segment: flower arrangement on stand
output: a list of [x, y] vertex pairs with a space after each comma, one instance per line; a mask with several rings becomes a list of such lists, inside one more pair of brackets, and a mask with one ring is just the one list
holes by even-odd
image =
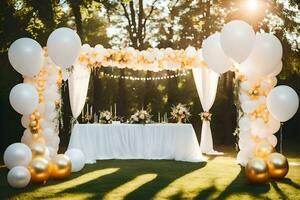
[[102, 111], [101, 113], [100, 111], [99, 119], [99, 123], [106, 124], [111, 124], [112, 122], [112, 113], [108, 111]]
[[187, 122], [189, 118], [191, 115], [189, 111], [189, 108], [186, 107], [186, 105], [180, 103], [175, 106], [173, 105], [171, 109], [172, 109], [171, 112], [171, 116], [173, 120], [174, 118], [177, 122], [178, 123], [183, 123]]
[[129, 120], [130, 123], [143, 124], [147, 124], [152, 122], [151, 117], [152, 117], [148, 111], [141, 109], [143, 110], [138, 110], [132, 115], [131, 116]]

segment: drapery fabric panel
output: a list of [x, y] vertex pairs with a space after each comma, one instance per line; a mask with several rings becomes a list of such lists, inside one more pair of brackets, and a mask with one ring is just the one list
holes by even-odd
[[68, 80], [69, 86], [69, 91], [70, 103], [73, 117], [76, 119], [80, 114], [84, 106], [87, 94], [89, 83], [90, 75], [90, 71], [87, 67], [77, 64], [76, 64], [71, 75]]
[[[219, 75], [208, 68], [193, 68], [192, 70], [195, 83], [200, 100], [204, 112], [209, 112], [209, 111], [213, 104], [216, 96]], [[212, 154], [216, 152], [213, 148], [213, 142], [211, 130], [209, 121], [203, 120], [202, 128], [201, 133], [201, 139], [200, 146], [202, 153], [211, 154]]]

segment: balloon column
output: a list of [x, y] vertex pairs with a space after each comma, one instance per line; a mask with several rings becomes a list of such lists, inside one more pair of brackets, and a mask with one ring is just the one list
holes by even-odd
[[[282, 46], [279, 40], [273, 34], [265, 33], [255, 33], [252, 27], [244, 21], [238, 20], [234, 20], [224, 25], [223, 29], [220, 33], [216, 33], [206, 39], [203, 44], [203, 58], [211, 69], [218, 73], [224, 73], [230, 69], [234, 70], [240, 87], [239, 94], [239, 101], [241, 109], [239, 113], [239, 151], [237, 156], [237, 160], [242, 166], [246, 166], [246, 174], [250, 182], [259, 183], [265, 182], [270, 178], [281, 178], [285, 176], [288, 171], [288, 163], [286, 158], [282, 154], [274, 153], [277, 142], [277, 138], [274, 134], [280, 129], [281, 123], [290, 119], [297, 111], [299, 104], [298, 96], [294, 90], [287, 86], [278, 86], [274, 88], [277, 82], [276, 75], [278, 75], [282, 69]], [[234, 66], [229, 66], [231, 61]]]
[[68, 155], [76, 161], [71, 160], [67, 155], [57, 154], [60, 139], [58, 135], [59, 115], [61, 100], [60, 90], [62, 83], [62, 68], [68, 71], [77, 58], [81, 47], [81, 42], [79, 37], [76, 32], [68, 28], [61, 28], [54, 31], [50, 36], [47, 43], [47, 48], [42, 49], [38, 42], [29, 38], [21, 38], [12, 43], [8, 53], [9, 59], [11, 64], [15, 70], [23, 75], [24, 82], [13, 87], [9, 96], [9, 100], [15, 111], [23, 115], [21, 119], [21, 123], [25, 130], [21, 139], [21, 143], [14, 143], [7, 148], [4, 154], [4, 163], [10, 170], [7, 177], [8, 182], [12, 187], [21, 188], [26, 186], [30, 181], [35, 182], [45, 182], [50, 178], [67, 178], [72, 170], [72, 162], [76, 162], [76, 171], [82, 170], [84, 163], [84, 156], [80, 150], [75, 151], [81, 153], [77, 159], [72, 152]]

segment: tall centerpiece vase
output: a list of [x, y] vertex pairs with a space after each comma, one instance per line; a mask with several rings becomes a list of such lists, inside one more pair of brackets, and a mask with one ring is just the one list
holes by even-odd
[[177, 122], [179, 124], [181, 124], [183, 120], [183, 117], [179, 116], [181, 117], [178, 117]]

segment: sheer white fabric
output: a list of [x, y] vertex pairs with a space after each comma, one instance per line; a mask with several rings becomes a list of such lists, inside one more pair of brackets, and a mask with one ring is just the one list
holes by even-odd
[[[213, 71], [206, 67], [204, 68], [193, 68], [192, 70], [195, 83], [202, 107], [205, 112], [209, 112], [209, 111], [213, 104], [215, 99], [217, 88], [219, 75]], [[209, 154], [219, 154], [213, 148], [213, 142], [211, 130], [210, 126], [210, 122], [204, 120], [202, 125], [200, 146], [202, 153]]]
[[97, 160], [110, 159], [173, 159], [181, 161], [196, 162], [201, 162], [207, 160], [202, 155], [194, 130], [191, 124], [148, 124], [144, 125], [138, 124], [75, 124], [70, 138], [69, 149], [74, 148], [80, 149], [85, 155], [86, 163], [92, 163]]
[[69, 91], [70, 103], [73, 117], [76, 119], [80, 114], [84, 106], [87, 94], [90, 76], [90, 71], [87, 67], [76, 64], [71, 75], [68, 80], [69, 86]]

